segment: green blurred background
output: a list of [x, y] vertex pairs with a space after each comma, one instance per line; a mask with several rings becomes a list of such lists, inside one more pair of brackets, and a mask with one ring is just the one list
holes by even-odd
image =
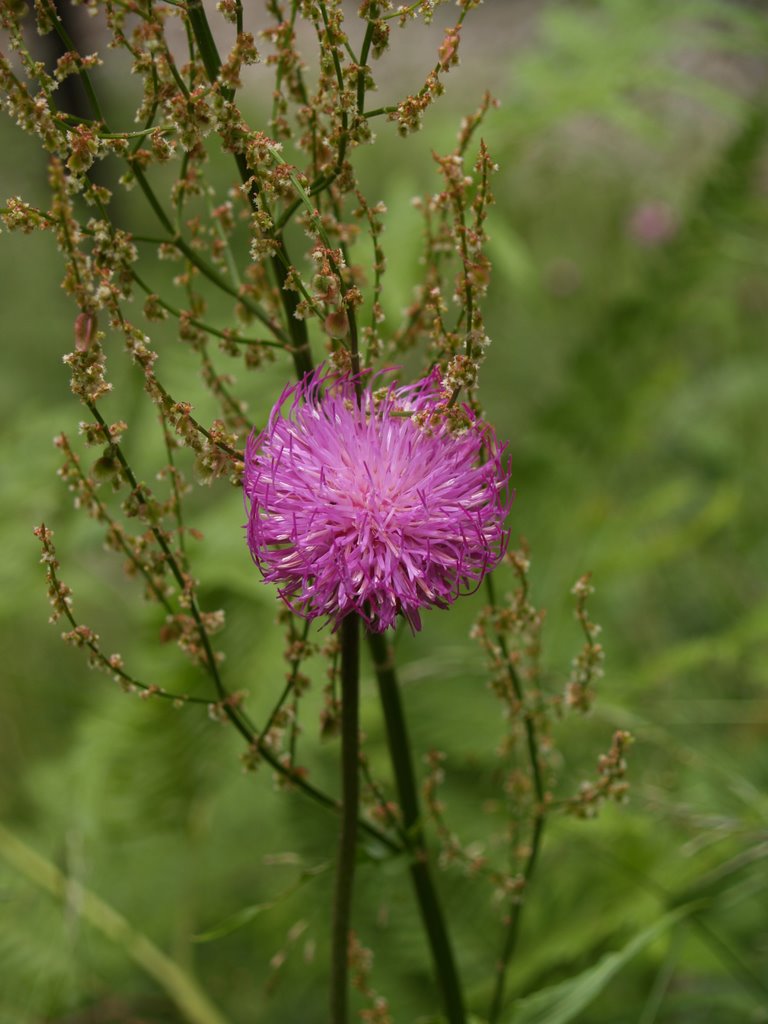
[[[589, 775], [616, 726], [632, 730], [630, 803], [589, 822], [552, 818], [511, 972], [507, 1021], [696, 1024], [768, 1020], [768, 758], [768, 610], [767, 571], [768, 359], [765, 327], [768, 301], [768, 24], [763, 5], [709, 0], [600, 0], [497, 3], [473, 11], [464, 30], [462, 61], [419, 135], [403, 141], [382, 121], [376, 148], [357, 153], [367, 196], [387, 202], [385, 307], [393, 327], [419, 273], [420, 223], [409, 199], [438, 187], [430, 152], [451, 149], [460, 116], [474, 109], [487, 86], [501, 102], [482, 129], [499, 169], [489, 227], [494, 276], [485, 310], [492, 346], [481, 377], [484, 407], [513, 452], [516, 499], [510, 524], [532, 544], [534, 601], [549, 611], [544, 637], [547, 678], [556, 692], [580, 643], [567, 591], [582, 571], [594, 572], [593, 616], [604, 626], [606, 673], [593, 714], [557, 730], [568, 786]], [[197, 979], [232, 1024], [323, 1022], [329, 870], [291, 891], [303, 868], [326, 865], [334, 847], [334, 822], [298, 796], [275, 793], [268, 772], [242, 774], [237, 737], [200, 714], [125, 697], [59, 641], [60, 627], [50, 627], [34, 525], [50, 524], [81, 615], [138, 675], [184, 691], [196, 673], [156, 640], [161, 615], [140, 600], [58, 479], [54, 433], [74, 434], [83, 413], [70, 394], [61, 355], [72, 347], [73, 309], [59, 288], [61, 268], [51, 237], [5, 234], [0, 239], [4, 352], [0, 412], [4, 451], [0, 616], [4, 677], [0, 699], [0, 926], [0, 1023], [182, 1021], [169, 998], [130, 957], [125, 936], [111, 943], [82, 917], [74, 890], [61, 903], [11, 865], [13, 834], [100, 896]], [[398, 642], [402, 677], [416, 748], [447, 751], [447, 819], [465, 841], [489, 835], [499, 713], [484, 681], [482, 657], [467, 636], [479, 604], [469, 599], [450, 612], [427, 615], [422, 635]], [[191, 521], [206, 534], [192, 556], [206, 606], [226, 608], [227, 682], [249, 690], [257, 721], [283, 683], [282, 638], [273, 628], [275, 597], [259, 583], [243, 545], [241, 496], [224, 483], [191, 494]], [[398, 1024], [435, 1014], [427, 960], [401, 864], [368, 860], [360, 865], [356, 927], [376, 955], [371, 983], [389, 998]], [[500, 939], [500, 911], [483, 885], [452, 871], [440, 876], [473, 1009], [484, 1013]], [[161, 436], [116, 338], [108, 344], [112, 416], [130, 420], [129, 452], [148, 481], [162, 460]], [[431, 29], [409, 28], [382, 62], [382, 103], [420, 84], [450, 10]], [[4, 117], [0, 122], [0, 191], [45, 204], [44, 158]], [[214, 415], [191, 360], [165, 325], [156, 335], [163, 377], [178, 398], [193, 397], [204, 423]], [[571, 992], [556, 1011], [513, 1010], [512, 1000], [599, 965], [609, 966], [582, 978], [590, 999], [582, 1007]], [[305, 710], [301, 755], [317, 779], [335, 787], [336, 745], [318, 740], [316, 693]], [[279, 364], [239, 382], [256, 421], [262, 419], [290, 367]], [[605, 959], [679, 904], [689, 911], [613, 971]], [[208, 943], [191, 940], [236, 912], [288, 892], [245, 927]], [[363, 717], [375, 764], [386, 774], [382, 732], [367, 665]], [[319, 691], [322, 667], [310, 665]]]

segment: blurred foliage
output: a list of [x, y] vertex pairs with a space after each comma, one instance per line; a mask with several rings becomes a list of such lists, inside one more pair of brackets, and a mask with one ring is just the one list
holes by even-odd
[[[768, 991], [762, 970], [768, 956], [768, 768], [763, 749], [768, 725], [768, 536], [765, 318], [768, 311], [768, 27], [760, 7], [719, 0], [580, 0], [537, 4], [486, 3], [467, 24], [463, 64], [419, 138], [404, 141], [383, 125], [376, 149], [359, 153], [370, 196], [387, 201], [389, 269], [385, 297], [390, 323], [410, 300], [420, 240], [409, 197], [434, 185], [429, 148], [445, 149], [461, 114], [487, 84], [502, 102], [483, 130], [500, 170], [490, 231], [495, 273], [486, 313], [493, 344], [481, 381], [488, 414], [511, 444], [517, 493], [511, 527], [532, 543], [535, 601], [549, 608], [544, 655], [555, 691], [579, 642], [566, 594], [579, 573], [591, 569], [598, 588], [592, 612], [604, 627], [608, 672], [593, 716], [557, 737], [574, 790], [617, 725], [633, 731], [630, 804], [589, 823], [555, 819], [549, 828], [511, 973], [508, 1023], [713, 1024], [768, 1020]], [[236, 737], [190, 707], [180, 711], [123, 696], [45, 628], [46, 604], [32, 527], [43, 518], [56, 530], [65, 579], [73, 585], [82, 616], [136, 668], [186, 690], [190, 671], [157, 646], [158, 612], [144, 607], [55, 477], [58, 456], [49, 439], [81, 418], [58, 357], [70, 348], [73, 313], [58, 290], [59, 267], [49, 238], [5, 236], [0, 241], [5, 349], [0, 421], [5, 447], [0, 604], [5, 684], [0, 692], [0, 813], [4, 826], [122, 914], [200, 983], [230, 1021], [323, 1021], [322, 987], [334, 822], [298, 796], [275, 793], [266, 772], [241, 774]], [[180, 1020], [128, 950], [12, 866], [0, 848], [0, 1024]], [[427, 617], [424, 634], [398, 642], [415, 747], [447, 751], [447, 819], [465, 841], [493, 834], [496, 707], [485, 689], [481, 657], [466, 638], [479, 599]], [[227, 609], [226, 674], [265, 712], [282, 682], [281, 637], [273, 630], [274, 596], [258, 584], [242, 540], [240, 496], [219, 487], [193, 495], [195, 523], [207, 536], [193, 556], [211, 606]], [[400, 1024], [434, 1014], [426, 957], [401, 865], [379, 860], [373, 851], [361, 867], [355, 919], [363, 942], [376, 950], [372, 984], [388, 996]], [[501, 914], [482, 885], [451, 871], [440, 878], [474, 1008], [482, 1018], [490, 996], [489, 970], [499, 952]], [[0, 122], [2, 192], [36, 200], [45, 188], [41, 156], [5, 122]], [[151, 414], [141, 410], [140, 386], [114, 353], [111, 368], [138, 464], [159, 442]], [[303, 757], [316, 777], [334, 787], [336, 745], [320, 742], [311, 696], [304, 712]], [[254, 420], [264, 415], [284, 372], [276, 366], [248, 388]], [[265, 904], [245, 926], [204, 943], [193, 940], [244, 909]], [[181, 392], [196, 394], [197, 382], [168, 343], [161, 352]], [[363, 726], [374, 747], [384, 736], [368, 677]]]

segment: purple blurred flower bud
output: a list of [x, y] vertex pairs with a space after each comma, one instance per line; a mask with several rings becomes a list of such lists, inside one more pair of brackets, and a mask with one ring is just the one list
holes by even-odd
[[633, 239], [643, 246], [652, 247], [664, 244], [672, 239], [677, 232], [677, 224], [674, 212], [666, 203], [658, 200], [643, 203], [634, 210], [629, 222], [629, 232]]

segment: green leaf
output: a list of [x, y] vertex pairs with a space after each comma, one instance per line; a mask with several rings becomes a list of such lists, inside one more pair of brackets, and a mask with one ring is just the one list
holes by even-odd
[[579, 1015], [604, 989], [619, 971], [656, 939], [701, 906], [699, 901], [675, 909], [638, 934], [622, 949], [604, 956], [596, 965], [574, 977], [516, 1002], [507, 1016], [503, 1019], [503, 1024], [567, 1024]]

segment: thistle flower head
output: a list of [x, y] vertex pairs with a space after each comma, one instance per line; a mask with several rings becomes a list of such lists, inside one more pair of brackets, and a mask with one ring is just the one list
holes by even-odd
[[468, 409], [463, 410], [464, 428], [457, 434], [446, 417], [447, 396], [437, 371], [413, 385], [374, 390], [348, 374], [336, 377], [319, 369], [283, 392], [262, 433], [248, 440], [244, 481], [248, 545], [265, 581], [277, 583], [283, 601], [304, 618], [324, 617], [336, 626], [345, 615], [357, 612], [374, 632], [384, 631], [402, 614], [415, 631], [421, 628], [420, 609], [432, 606], [446, 608], [464, 591], [475, 588], [502, 557], [509, 536], [502, 526], [509, 506], [508, 469], [493, 431]]

